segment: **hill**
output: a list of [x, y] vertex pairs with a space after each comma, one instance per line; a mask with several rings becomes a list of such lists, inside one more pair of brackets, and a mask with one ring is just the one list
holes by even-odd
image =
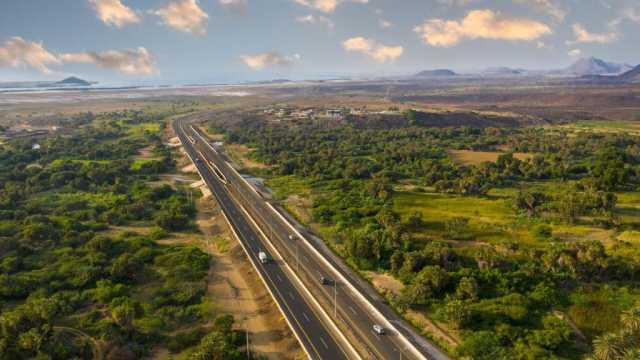
[[422, 71], [416, 74], [415, 77], [423, 77], [421, 78], [430, 77], [450, 77], [457, 76], [458, 74], [448, 69], [437, 69], [433, 70], [428, 70]]
[[634, 68], [622, 74], [617, 76], [616, 79], [622, 82], [631, 83], [640, 83], [640, 65], [639, 65]]
[[75, 77], [72, 76], [60, 81], [52, 83], [53, 86], [89, 86], [92, 84], [91, 83], [85, 80]]
[[632, 69], [631, 65], [609, 62], [593, 57], [583, 58], [577, 61], [562, 72], [566, 75], [579, 76], [596, 75], [615, 75], [623, 73]]

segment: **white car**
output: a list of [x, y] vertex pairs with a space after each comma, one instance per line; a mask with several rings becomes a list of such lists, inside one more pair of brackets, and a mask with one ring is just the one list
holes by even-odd
[[385, 334], [385, 329], [381, 325], [375, 324], [374, 323], [373, 328], [374, 332], [379, 335], [381, 335]]

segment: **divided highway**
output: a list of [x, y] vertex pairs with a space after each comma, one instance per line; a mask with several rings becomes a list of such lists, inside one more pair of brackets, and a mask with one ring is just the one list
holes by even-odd
[[245, 251], [292, 329], [308, 356], [313, 359], [349, 359], [333, 335], [321, 321], [291, 281], [280, 263], [274, 261], [264, 264], [258, 261], [258, 253], [262, 251], [266, 253], [273, 259], [275, 258], [264, 244], [257, 230], [250, 223], [239, 206], [233, 200], [223, 184], [214, 172], [205, 162], [194, 146], [193, 138], [187, 135], [182, 127], [182, 122], [176, 122], [173, 127], [187, 153], [194, 163], [199, 173], [218, 201], [224, 214]]
[[[263, 199], [259, 193], [230, 165], [229, 159], [210, 144], [209, 139], [190, 125], [195, 121], [204, 119], [206, 115], [201, 114], [174, 121], [174, 128], [205, 181], [221, 204], [228, 219], [237, 232], [241, 242], [249, 244], [248, 254], [259, 268], [262, 264], [256, 262], [258, 252], [268, 248], [265, 242], [274, 247], [274, 251], [285, 260], [283, 264], [268, 265], [270, 271], [277, 271], [280, 265], [289, 271], [280, 270], [282, 277], [291, 276], [293, 280], [273, 282], [265, 281], [277, 302], [295, 333], [310, 357], [326, 359], [354, 358], [373, 359], [422, 359], [449, 360], [447, 356], [432, 344], [415, 334], [411, 328], [388, 307], [373, 297], [337, 257], [321, 244], [308, 240], [309, 234], [291, 222], [271, 204]], [[297, 289], [292, 283], [302, 285], [306, 299], [296, 292], [297, 301], [292, 305], [293, 299], [277, 295]], [[306, 309], [302, 318], [298, 311], [286, 311], [292, 306], [299, 306]], [[374, 323], [384, 327], [385, 333], [380, 335], [373, 328]], [[329, 347], [334, 347], [334, 354], [317, 352], [319, 347], [325, 350]], [[319, 315], [313, 319], [308, 319], [312, 309]]]

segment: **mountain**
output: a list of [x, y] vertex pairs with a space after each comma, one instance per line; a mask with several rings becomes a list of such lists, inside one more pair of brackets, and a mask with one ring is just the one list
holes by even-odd
[[75, 77], [72, 76], [60, 81], [52, 83], [53, 86], [89, 86], [92, 84], [91, 83], [85, 80]]
[[60, 81], [33, 81], [11, 82], [0, 82], [0, 89], [34, 89], [50, 88], [73, 87], [87, 87], [98, 83], [96, 82], [89, 82], [85, 80], [72, 76], [67, 78]]
[[632, 69], [631, 65], [608, 62], [594, 57], [580, 59], [570, 66], [562, 71], [564, 75], [573, 76], [602, 75], [615, 75], [623, 73]]
[[485, 69], [481, 73], [481, 75], [490, 76], [518, 76], [527, 74], [527, 70], [521, 69], [517, 69], [506, 67], [493, 67]]
[[616, 80], [623, 82], [630, 83], [640, 83], [640, 65], [639, 65], [634, 68], [620, 75], [616, 76]]
[[413, 76], [418, 77], [427, 78], [442, 77], [451, 77], [459, 75], [450, 70], [446, 69], [436, 69], [434, 70], [428, 70], [422, 71]]

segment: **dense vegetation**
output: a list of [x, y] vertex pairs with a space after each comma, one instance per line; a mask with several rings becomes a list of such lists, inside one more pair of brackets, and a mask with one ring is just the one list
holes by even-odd
[[[270, 122], [255, 114], [218, 119], [211, 124], [211, 131], [224, 133], [227, 141], [244, 144], [254, 149], [250, 156], [270, 167], [251, 170], [267, 178], [279, 193], [312, 194], [312, 220], [327, 241], [357, 269], [388, 272], [404, 284], [402, 292], [388, 294], [390, 302], [400, 311], [420, 311], [448, 326], [461, 340], [454, 353], [476, 359], [576, 359], [592, 351], [593, 339], [599, 348], [593, 356], [598, 359], [620, 359], [603, 355], [602, 345], [609, 335], [626, 344], [624, 351], [614, 344], [619, 353], [637, 354], [637, 331], [629, 336], [615, 333], [619, 314], [638, 320], [637, 311], [630, 311], [640, 297], [638, 290], [640, 271], [640, 249], [632, 242], [589, 239], [584, 232], [571, 239], [556, 234], [557, 229], [594, 229], [615, 234], [640, 230], [640, 215], [635, 207], [619, 208], [619, 197], [634, 197], [640, 182], [640, 144], [636, 135], [590, 131], [577, 133], [567, 128], [436, 128], [421, 126], [419, 114], [409, 113], [402, 123], [355, 123], [350, 120], [327, 127], [326, 123], [306, 119], [284, 123]], [[399, 200], [427, 197], [491, 203], [499, 196], [511, 209], [499, 225], [470, 226], [471, 217], [456, 216], [445, 220], [425, 218], [422, 211], [404, 212]], [[473, 165], [460, 163], [451, 156], [450, 150], [502, 151], [497, 161]], [[488, 209], [474, 208], [473, 215], [481, 218]], [[479, 241], [481, 233], [491, 233], [492, 241]], [[516, 152], [526, 153], [531, 156], [518, 158]], [[528, 229], [525, 237], [520, 238], [521, 229]]]
[[[194, 231], [195, 207], [188, 200], [187, 189], [175, 189], [168, 185], [152, 185], [158, 174], [174, 168], [171, 152], [161, 141], [164, 114], [128, 111], [97, 116], [88, 114], [69, 120], [78, 128], [73, 136], [38, 140], [41, 148], [33, 148], [33, 140], [14, 141], [2, 146], [0, 155], [0, 359], [63, 359], [82, 358], [133, 359], [147, 355], [158, 344], [177, 353], [189, 348], [193, 359], [234, 359], [240, 357], [241, 336], [232, 329], [233, 318], [223, 315], [212, 321], [215, 316], [205, 296], [210, 257], [196, 247], [159, 245], [156, 241], [175, 231]], [[147, 236], [119, 228], [124, 225], [151, 228]], [[151, 150], [150, 158], [134, 158], [143, 147]]]

